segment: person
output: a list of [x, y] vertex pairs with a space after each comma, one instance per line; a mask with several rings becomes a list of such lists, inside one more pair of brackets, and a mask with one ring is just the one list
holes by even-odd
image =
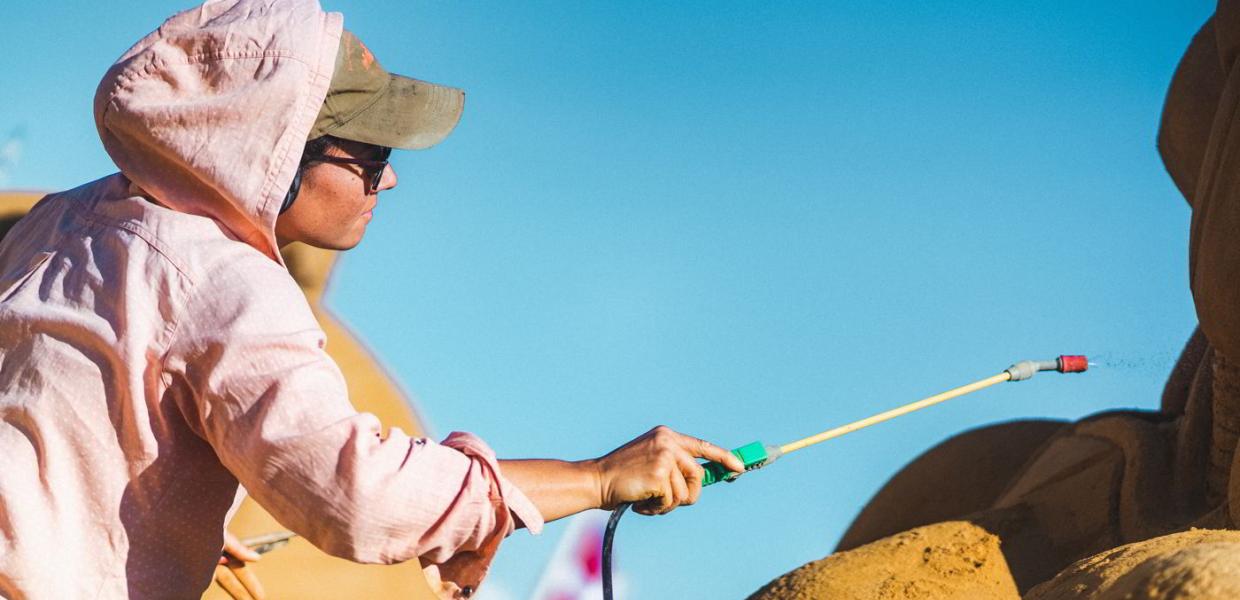
[[481, 439], [455, 432], [440, 443], [410, 436], [352, 408], [340, 372], [323, 350], [327, 341], [283, 263], [280, 247], [295, 241], [344, 251], [357, 245], [374, 217], [379, 194], [398, 180], [387, 159], [391, 148], [424, 149], [444, 139], [460, 118], [464, 95], [458, 90], [387, 73], [335, 13], [325, 13], [315, 0], [220, 0], [177, 13], [120, 57], [98, 85], [94, 105], [96, 128], [119, 173], [42, 199], [0, 244], [0, 522], [0, 596], [8, 598], [193, 597], [208, 586], [225, 538], [225, 527], [243, 492], [249, 494], [284, 524], [328, 553], [361, 562], [388, 563], [415, 559], [436, 566], [450, 596], [469, 597], [480, 583], [502, 539], [518, 527], [537, 533], [545, 522], [584, 510], [636, 501], [639, 512], [658, 515], [694, 501], [700, 490], [700, 458], [721, 461], [738, 472], [743, 466], [723, 448], [660, 426], [600, 458], [580, 461], [499, 459]]

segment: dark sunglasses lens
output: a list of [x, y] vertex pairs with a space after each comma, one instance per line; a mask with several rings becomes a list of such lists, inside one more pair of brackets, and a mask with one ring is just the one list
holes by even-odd
[[374, 193], [378, 192], [383, 177], [387, 167], [387, 163], [385, 162], [375, 168], [370, 178], [370, 193]]
[[385, 172], [388, 166], [388, 160], [392, 151], [392, 147], [380, 147], [377, 158], [381, 163], [371, 177], [371, 193], [377, 193], [381, 184]]

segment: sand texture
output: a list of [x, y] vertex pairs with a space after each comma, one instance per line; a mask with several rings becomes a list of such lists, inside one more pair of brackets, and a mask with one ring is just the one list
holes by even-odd
[[1066, 569], [1053, 579], [1034, 587], [1025, 595], [1024, 600], [1229, 600], [1240, 598], [1240, 531], [1195, 529], [1118, 547], [1079, 561]]
[[999, 539], [978, 526], [963, 521], [950, 521], [914, 529], [870, 543], [848, 552], [838, 553], [807, 564], [774, 580], [752, 595], [748, 600], [797, 600], [820, 599], [847, 600], [1014, 600], [1020, 597], [999, 546]]
[[926, 451], [895, 474], [866, 505], [839, 542], [835, 551], [849, 550], [885, 537], [920, 526], [958, 519], [965, 515], [990, 508], [1018, 471], [1043, 444], [1066, 425], [1066, 421], [1044, 420], [1023, 420], [980, 427], [956, 435]]

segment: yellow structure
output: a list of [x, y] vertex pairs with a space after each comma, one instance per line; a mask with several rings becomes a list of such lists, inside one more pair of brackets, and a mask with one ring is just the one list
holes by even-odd
[[[269, 597], [306, 599], [373, 598], [434, 599], [417, 561], [391, 566], [363, 565], [326, 555], [301, 538], [294, 538], [292, 542], [265, 555], [260, 562], [247, 568], [257, 572]], [[359, 340], [321, 304], [337, 253], [297, 244], [286, 252], [286, 261], [290, 271], [305, 292], [318, 320], [328, 337], [327, 351], [340, 367], [348, 383], [352, 403], [358, 410], [375, 414], [388, 427], [398, 427], [414, 436], [426, 432], [408, 399]], [[241, 539], [286, 529], [251, 499], [246, 499], [228, 528]], [[0, 238], [43, 195], [30, 192], [0, 192]], [[231, 597], [214, 584], [202, 597], [207, 600], [225, 600]]]
[[0, 239], [4, 236], [15, 222], [27, 213], [33, 205], [44, 194], [33, 192], [0, 191]]

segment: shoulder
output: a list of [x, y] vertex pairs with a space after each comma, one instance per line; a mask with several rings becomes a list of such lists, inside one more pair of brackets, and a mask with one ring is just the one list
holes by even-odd
[[192, 261], [195, 281], [190, 300], [191, 319], [204, 322], [210, 327], [259, 332], [290, 332], [310, 330], [318, 332], [319, 328], [305, 295], [286, 268], [244, 243], [231, 240], [212, 240], [196, 251]]
[[[101, 228], [92, 233], [92, 256], [115, 268], [140, 277], [148, 286], [165, 287], [160, 280], [177, 281], [169, 296], [160, 299], [179, 306], [176, 329], [191, 331], [197, 336], [218, 339], [239, 333], [256, 335], [301, 332], [322, 335], [304, 294], [286, 267], [231, 234], [212, 218], [169, 209], [134, 195], [123, 178], [114, 177], [43, 200], [31, 216], [74, 239], [85, 237], [69, 232], [75, 222]], [[23, 236], [46, 240], [46, 235]]]
[[150, 202], [140, 197], [125, 197], [90, 204], [88, 218], [129, 231], [141, 239], [185, 276], [190, 283], [191, 310], [265, 311], [277, 306], [282, 308], [276, 315], [278, 321], [310, 315], [304, 294], [286, 268], [252, 246], [237, 239], [211, 217], [180, 212]]

